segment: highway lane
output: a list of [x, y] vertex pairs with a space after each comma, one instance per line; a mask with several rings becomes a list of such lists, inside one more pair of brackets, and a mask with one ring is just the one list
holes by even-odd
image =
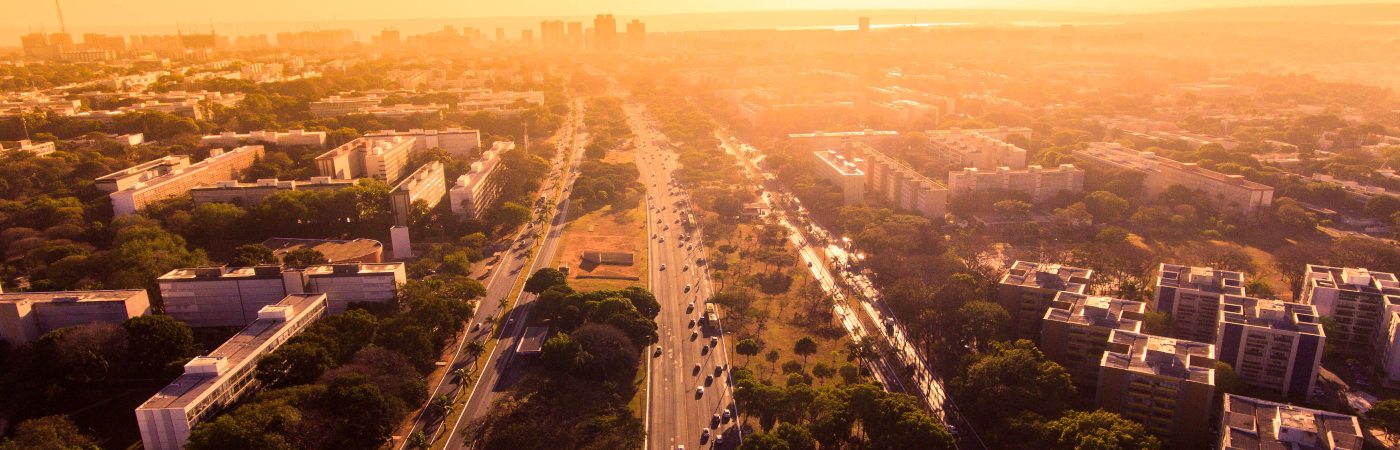
[[[518, 380], [518, 375], [510, 370], [515, 348], [523, 331], [528, 315], [528, 307], [535, 298], [534, 294], [522, 293], [508, 310], [500, 309], [500, 301], [510, 294], [520, 279], [549, 264], [558, 248], [569, 207], [568, 191], [555, 184], [546, 184], [545, 189], [553, 188], [559, 201], [550, 210], [553, 214], [544, 225], [531, 227], [544, 237], [537, 253], [531, 258], [533, 240], [527, 236], [496, 266], [497, 276], [506, 271], [509, 275], [507, 279], [494, 283], [489, 290], [487, 304], [477, 312], [477, 319], [495, 318], [498, 328], [491, 338], [497, 340], [490, 354], [484, 356], [485, 366], [473, 384], [462, 407], [463, 412], [448, 430], [447, 449], [469, 448], [475, 442], [476, 434], [464, 429], [485, 415], [500, 395]], [[572, 186], [583, 151], [581, 133], [575, 132], [565, 145], [564, 158], [556, 160], [552, 173], [558, 173], [563, 187]], [[576, 131], [581, 125], [581, 114], [575, 114], [570, 124]], [[576, 101], [574, 111], [581, 111], [582, 101]], [[490, 326], [482, 326], [487, 333], [491, 332]]]
[[[672, 184], [673, 172], [677, 168], [676, 155], [667, 148], [666, 141], [643, 116], [638, 106], [628, 104], [626, 111], [636, 139], [638, 155], [637, 163], [649, 196], [647, 216], [651, 272], [651, 289], [662, 306], [657, 319], [659, 342], [650, 354], [651, 360], [646, 418], [649, 449], [737, 448], [739, 433], [732, 420], [722, 418], [717, 425], [712, 418], [732, 404], [732, 388], [728, 382], [728, 346], [719, 327], [702, 327], [700, 317], [712, 290], [707, 268], [696, 262], [705, 255], [698, 231], [692, 233], [683, 226], [684, 217], [689, 200], [684, 190]], [[708, 438], [701, 437], [704, 428], [710, 428], [713, 434]], [[722, 434], [724, 443], [717, 445], [717, 437]], [[704, 394], [697, 394], [697, 387], [705, 387]], [[659, 346], [661, 355], [654, 353]]]

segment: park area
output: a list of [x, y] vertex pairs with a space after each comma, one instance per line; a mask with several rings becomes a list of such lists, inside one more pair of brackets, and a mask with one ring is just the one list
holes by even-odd
[[[644, 210], [640, 201], [634, 208], [618, 211], [609, 206], [586, 214], [570, 221], [565, 226], [560, 246], [551, 267], [568, 267], [569, 284], [580, 291], [623, 289], [627, 287], [647, 287], [649, 256], [646, 249], [647, 239]], [[630, 265], [617, 263], [621, 254], [629, 254], [633, 257]]]

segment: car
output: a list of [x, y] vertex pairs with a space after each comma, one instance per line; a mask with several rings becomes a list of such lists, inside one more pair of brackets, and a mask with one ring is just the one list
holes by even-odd
[[473, 323], [470, 329], [470, 331], [476, 331], [480, 329], [480, 323]]
[[704, 386], [697, 386], [696, 391], [696, 395], [699, 396], [703, 396], [704, 390]]
[[669, 224], [667, 224], [663, 226], [663, 230], [669, 230]]
[[514, 324], [515, 323], [515, 319], [513, 318], [509, 319], [508, 318], [507, 325], [509, 326]]
[[724, 440], [723, 435], [722, 433], [715, 435], [714, 443], [717, 445], [723, 444]]
[[705, 380], [705, 384], [708, 385], [712, 384], [714, 379], [713, 375], [706, 375]]
[[708, 346], [702, 346], [700, 352], [701, 356], [706, 355], [709, 351], [710, 347]]
[[699, 330], [694, 330], [692, 331], [691, 340], [695, 340], [698, 338], [698, 334]]
[[955, 425], [948, 425], [947, 427], [948, 431], [952, 436], [956, 438], [960, 435], [960, 432]]
[[711, 337], [710, 340], [709, 345], [712, 347], [717, 346], [719, 341], [717, 337]]
[[666, 268], [666, 264], [663, 263], [659, 265], [659, 270], [664, 271]]
[[688, 313], [694, 311], [695, 307], [695, 303], [694, 302], [690, 302], [687, 307], [686, 313], [687, 312]]
[[683, 271], [688, 271], [689, 265], [688, 267], [688, 264], [683, 266]]
[[703, 430], [702, 428], [701, 438], [704, 439], [708, 439], [710, 435], [710, 429], [708, 428], [704, 428]]
[[693, 374], [698, 375], [701, 367], [699, 363], [698, 364], [697, 362], [693, 368]]
[[658, 356], [662, 355], [663, 351], [663, 347], [659, 345], [657, 345], [654, 351], [654, 356]]
[[687, 326], [693, 328], [696, 324], [696, 320], [691, 318]]
[[684, 292], [688, 292], [691, 290], [691, 286], [690, 284], [686, 284], [684, 288]]
[[723, 419], [727, 420], [732, 417], [732, 412], [730, 408], [726, 408], [723, 412], [722, 415]]
[[694, 245], [688, 244], [687, 243], [686, 248], [687, 250], [691, 250], [693, 246]]
[[721, 423], [721, 418], [720, 414], [716, 413], [712, 415], [711, 422], [712, 426], [716, 426]]
[[664, 243], [665, 241], [665, 237], [663, 236], [664, 237], [660, 237], [659, 242]]

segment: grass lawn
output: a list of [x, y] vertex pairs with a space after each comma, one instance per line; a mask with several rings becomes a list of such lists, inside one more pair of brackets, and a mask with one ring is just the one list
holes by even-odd
[[[756, 295], [754, 301], [743, 311], [723, 307], [725, 331], [731, 336], [727, 341], [736, 363], [750, 369], [760, 378], [784, 385], [781, 367], [787, 361], [804, 362], [803, 357], [794, 352], [795, 343], [806, 335], [811, 337], [818, 343], [818, 351], [804, 359], [807, 374], [818, 363], [824, 363], [835, 368], [848, 362], [846, 349], [849, 338], [836, 322], [830, 307], [809, 308], [812, 296], [820, 290], [804, 263], [799, 260], [788, 267], [766, 267], [748, 253], [761, 248], [754, 238], [754, 225], [740, 224], [731, 235], [707, 243], [711, 260], [721, 260], [728, 264], [723, 285], [727, 289], [748, 289]], [[785, 292], [765, 293], [754, 278], [760, 274], [784, 272], [792, 277], [792, 283]], [[737, 354], [732, 348], [739, 340], [752, 338], [764, 345], [758, 355], [751, 357]], [[840, 377], [813, 378], [813, 385], [840, 384]], [[739, 249], [727, 255], [717, 249], [723, 245], [731, 245]], [[796, 257], [796, 250], [788, 243], [781, 248]], [[778, 354], [776, 361], [770, 361], [767, 356], [774, 349]], [[809, 316], [809, 310], [821, 310], [825, 315]]]
[[[648, 286], [649, 260], [645, 219], [644, 200], [639, 200], [635, 207], [619, 211], [606, 207], [569, 221], [565, 226], [560, 246], [550, 267], [569, 267], [569, 284], [577, 291], [610, 290], [635, 286], [644, 288]], [[582, 254], [587, 251], [616, 252], [629, 252], [635, 254], [635, 264], [628, 266], [583, 264]], [[637, 280], [597, 278], [578, 278], [581, 275], [628, 277], [636, 277]]]

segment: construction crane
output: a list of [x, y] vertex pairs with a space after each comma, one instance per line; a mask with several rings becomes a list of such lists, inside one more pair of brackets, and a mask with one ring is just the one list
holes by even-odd
[[66, 25], [63, 17], [63, 13], [62, 13], [60, 0], [55, 0], [55, 4], [60, 25], [61, 32], [65, 34], [67, 33], [66, 29]]

